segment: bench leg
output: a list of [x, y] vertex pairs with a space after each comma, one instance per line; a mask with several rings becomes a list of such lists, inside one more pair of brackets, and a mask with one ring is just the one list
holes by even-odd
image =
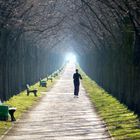
[[14, 118], [14, 114], [15, 110], [10, 110], [9, 113], [11, 117], [11, 121], [16, 121], [15, 116]]
[[34, 91], [34, 96], [37, 96], [37, 91]]
[[29, 96], [29, 92], [27, 92], [27, 96]]

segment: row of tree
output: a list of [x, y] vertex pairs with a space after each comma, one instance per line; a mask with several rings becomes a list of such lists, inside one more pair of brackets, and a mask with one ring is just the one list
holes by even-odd
[[134, 1], [130, 0], [106, 0], [108, 1], [101, 0], [97, 1], [89, 0], [81, 0], [81, 8], [77, 17], [79, 17], [79, 22], [78, 27], [75, 27], [73, 31], [73, 35], [81, 45], [81, 51], [86, 52], [79, 54], [79, 62], [82, 67], [88, 75], [94, 79], [97, 83], [123, 103], [124, 103], [131, 109], [140, 114], [140, 18], [139, 20], [140, 14], [140, 2], [137, 0]]
[[47, 74], [51, 74], [54, 71], [62, 66], [63, 62], [63, 56], [55, 52], [53, 48], [58, 41], [58, 35], [60, 31], [62, 23], [65, 17], [65, 16], [61, 14], [58, 10], [57, 4], [57, 0], [51, 1], [53, 0], [0, 0], [0, 100], [7, 100], [12, 96], [19, 93], [20, 91], [25, 89], [27, 83], [32, 84], [47, 76]]

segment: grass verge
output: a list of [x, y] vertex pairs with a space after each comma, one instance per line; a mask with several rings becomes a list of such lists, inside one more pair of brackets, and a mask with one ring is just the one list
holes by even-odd
[[97, 111], [101, 117], [107, 125], [109, 131], [113, 138], [117, 140], [140, 140], [140, 124], [138, 116], [136, 115], [131, 111], [124, 105], [120, 103], [117, 99], [113, 97], [100, 87], [83, 72], [81, 72], [83, 76], [83, 84], [92, 102], [97, 110]]
[[[31, 94], [28, 96], [27, 95], [26, 89], [25, 91], [23, 91], [17, 95], [16, 95], [12, 97], [7, 101], [2, 104], [4, 104], [9, 106], [16, 107], [17, 109], [15, 113], [15, 118], [17, 119], [21, 118], [21, 117], [23, 114], [24, 113], [34, 105], [36, 105], [34, 104], [38, 102], [36, 101], [39, 101], [44, 94], [41, 94], [41, 92], [45, 92], [49, 90], [55, 82], [56, 79], [58, 79], [58, 75], [56, 78], [53, 78], [53, 82], [52, 83], [49, 79], [49, 81], [47, 81], [47, 88], [45, 87], [41, 87], [39, 86], [39, 82], [31, 86], [31, 88], [35, 88], [38, 89], [37, 96], [36, 98], [33, 93], [29, 93]], [[12, 121], [11, 123], [10, 119], [7, 121], [0, 121], [0, 138], [12, 125]]]

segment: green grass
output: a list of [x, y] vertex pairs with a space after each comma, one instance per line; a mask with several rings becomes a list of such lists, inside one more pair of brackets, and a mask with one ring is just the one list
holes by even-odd
[[98, 113], [107, 125], [109, 131], [113, 138], [114, 138], [117, 140], [140, 140], [140, 124], [138, 116], [136, 115], [131, 111], [124, 105], [120, 103], [117, 99], [113, 97], [100, 87], [84, 73], [82, 71], [83, 79], [83, 84], [88, 94]]
[[[37, 96], [36, 98], [33, 93], [29, 93], [31, 94], [28, 96], [27, 95], [26, 89], [25, 91], [23, 91], [17, 95], [14, 96], [7, 101], [2, 104], [8, 105], [14, 107], [18, 108], [17, 109], [15, 113], [15, 118], [17, 119], [21, 118], [22, 115], [34, 105], [37, 104], [37, 100], [38, 102], [40, 98], [41, 100], [41, 96], [42, 98], [44, 94], [40, 93], [43, 92], [45, 92], [51, 88], [55, 81], [58, 77], [54, 78], [53, 77], [53, 81], [52, 83], [49, 79], [49, 81], [47, 81], [47, 88], [45, 87], [41, 87], [39, 86], [39, 82], [34, 85], [31, 86], [31, 88], [35, 88], [38, 89]], [[10, 116], [8, 121], [0, 121], [0, 135], [1, 137], [4, 133], [5, 132], [12, 126], [12, 123], [10, 121]]]

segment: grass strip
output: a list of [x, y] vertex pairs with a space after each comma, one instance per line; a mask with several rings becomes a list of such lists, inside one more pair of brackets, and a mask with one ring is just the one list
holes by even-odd
[[[38, 82], [35, 84], [29, 87], [33, 88], [38, 89], [37, 96], [36, 98], [33, 93], [30, 93], [30, 94], [28, 97], [27, 94], [26, 90], [23, 91], [19, 93], [19, 94], [12, 97], [7, 101], [2, 104], [4, 104], [12, 107], [16, 107], [17, 109], [14, 116], [15, 116], [16, 119], [20, 119], [23, 114], [24, 113], [28, 110], [34, 105], [36, 105], [34, 104], [38, 102], [36, 101], [39, 101], [44, 94], [40, 93], [43, 92], [45, 92], [49, 90], [58, 78], [60, 76], [56, 76], [58, 77], [53, 78], [53, 82], [52, 83], [49, 79], [49, 81], [47, 81], [47, 88], [45, 87], [41, 87]], [[12, 122], [10, 121], [10, 117], [8, 121], [0, 121], [0, 137], [12, 126]]]
[[96, 83], [92, 80], [83, 72], [81, 72], [83, 79], [83, 85], [87, 92], [92, 102], [97, 110], [97, 111], [101, 117], [107, 125], [109, 131], [113, 138], [117, 140], [140, 140], [140, 124], [138, 116], [133, 113], [135, 112], [130, 111], [126, 106], [122, 104], [115, 98], [108, 93], [103, 89]]

